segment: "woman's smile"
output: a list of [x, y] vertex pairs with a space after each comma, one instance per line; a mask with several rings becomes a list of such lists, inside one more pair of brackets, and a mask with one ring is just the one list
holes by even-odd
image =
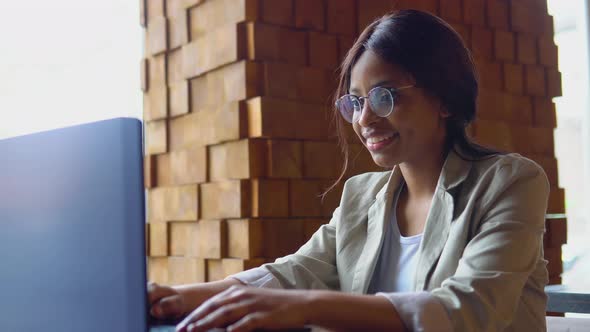
[[366, 145], [369, 151], [376, 152], [384, 149], [395, 142], [399, 137], [399, 133], [392, 133], [388, 135], [373, 136], [366, 139]]

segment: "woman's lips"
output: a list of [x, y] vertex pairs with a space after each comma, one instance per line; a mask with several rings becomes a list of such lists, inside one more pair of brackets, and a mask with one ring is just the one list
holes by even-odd
[[375, 143], [369, 143], [368, 139], [366, 145], [369, 151], [370, 151], [374, 152], [379, 151], [385, 148], [394, 142], [399, 136], [397, 133], [390, 137]]

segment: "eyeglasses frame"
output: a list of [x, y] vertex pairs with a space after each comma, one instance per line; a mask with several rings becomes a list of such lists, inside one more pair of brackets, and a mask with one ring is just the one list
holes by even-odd
[[[364, 107], [365, 102], [369, 97], [372, 91], [379, 88], [385, 89], [392, 95], [392, 99], [395, 92], [406, 89], [416, 87], [415, 85], [406, 85], [408, 86], [396, 87], [397, 88], [391, 87], [387, 87], [377, 86], [371, 89], [367, 94], [367, 96], [357, 96], [353, 94], [346, 94], [342, 96], [336, 100], [335, 105], [336, 108], [341, 114], [344, 117], [340, 111], [339, 103], [344, 97], [351, 96], [357, 99], [361, 108], [361, 114]], [[382, 117], [386, 117], [390, 115], [393, 111], [394, 107], [392, 106], [391, 110], [387, 114], [382, 116], [376, 113], [371, 110], [375, 115]], [[350, 122], [353, 123], [358, 122], [358, 118], [357, 121]]]

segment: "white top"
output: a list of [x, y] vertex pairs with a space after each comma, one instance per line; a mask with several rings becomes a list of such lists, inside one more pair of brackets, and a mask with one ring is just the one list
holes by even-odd
[[380, 252], [380, 256], [376, 266], [374, 272], [368, 291], [369, 295], [379, 292], [409, 292], [414, 291], [414, 281], [417, 259], [417, 253], [419, 249], [423, 234], [406, 237], [401, 235], [398, 224], [396, 215], [398, 200], [405, 184], [401, 184], [392, 201], [392, 206], [390, 222], [385, 231], [383, 242]]

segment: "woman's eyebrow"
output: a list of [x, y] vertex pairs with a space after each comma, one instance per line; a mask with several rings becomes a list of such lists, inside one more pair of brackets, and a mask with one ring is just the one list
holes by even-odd
[[386, 81], [381, 81], [371, 86], [371, 90], [372, 89], [379, 86], [390, 86], [395, 85], [393, 80], [384, 80]]

